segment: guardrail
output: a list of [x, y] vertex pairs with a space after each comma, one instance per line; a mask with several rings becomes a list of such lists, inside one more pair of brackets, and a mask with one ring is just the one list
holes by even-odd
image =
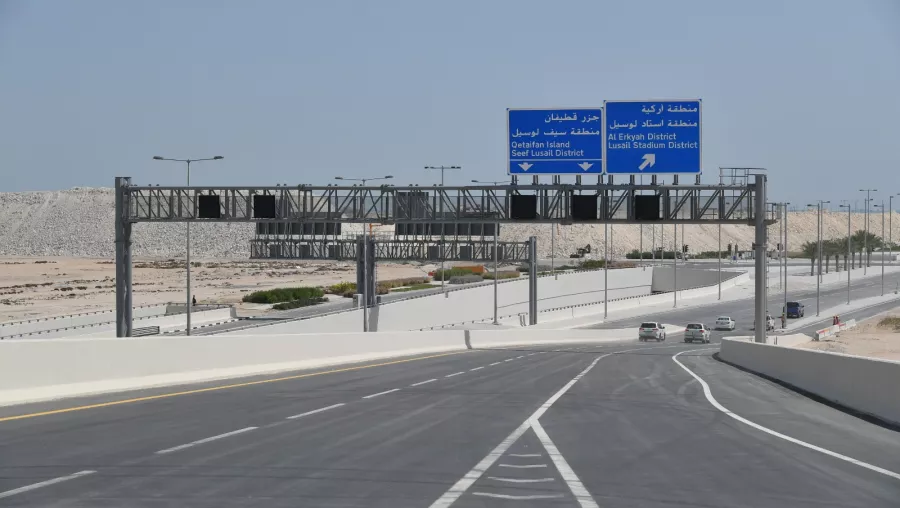
[[[76, 325], [68, 327], [63, 327], [18, 334], [5, 335], [0, 335], [0, 340], [29, 337], [33, 337], [70, 330], [81, 330], [89, 328], [95, 328], [115, 325], [115, 320], [83, 325]], [[218, 310], [224, 308], [232, 308], [234, 305], [226, 304], [203, 304], [192, 308], [197, 310], [193, 312]], [[186, 313], [182, 312], [180, 313], [155, 315], [134, 317], [133, 322], [145, 320], [158, 319], [169, 316], [184, 314]], [[143, 308], [155, 306], [153, 305], [147, 305]], [[168, 304], [158, 304], [161, 305], [170, 305]]]
[[139, 337], [155, 335], [159, 335], [160, 331], [160, 326], [149, 326], [151, 327], [134, 328], [132, 331], [132, 337]]
[[[83, 316], [102, 314], [107, 313], [114, 314], [115, 310], [101, 310], [55, 316], [37, 318], [15, 321], [8, 321], [0, 323], [0, 331], [4, 327], [13, 326], [23, 324], [57, 320]], [[156, 304], [150, 304], [134, 306], [135, 309], [171, 305], [171, 303], [160, 303]]]

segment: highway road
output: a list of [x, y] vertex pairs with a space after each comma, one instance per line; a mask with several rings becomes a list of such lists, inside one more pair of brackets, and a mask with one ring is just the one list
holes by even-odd
[[859, 419], [715, 360], [716, 345], [687, 345], [673, 337], [661, 344], [629, 342], [486, 350], [408, 358], [224, 382], [0, 408], [0, 506], [59, 507], [492, 507], [816, 507], [825, 506], [896, 507], [900, 494], [900, 433]]
[[[641, 321], [657, 321], [669, 323], [684, 324], [691, 322], [698, 322], [713, 326], [717, 316], [730, 316], [736, 321], [737, 327], [734, 332], [720, 331], [713, 331], [713, 337], [744, 335], [752, 335], [754, 312], [752, 299], [724, 301], [714, 305], [674, 308], [641, 316], [621, 319], [611, 319], [601, 324], [593, 325], [586, 328], [599, 329], [637, 328]], [[880, 270], [876, 275], [851, 281], [851, 301], [881, 295]], [[820, 307], [822, 311], [833, 308], [839, 308], [847, 303], [847, 290], [845, 284], [829, 286], [820, 290]], [[816, 289], [791, 290], [790, 277], [788, 283], [788, 301], [798, 301], [805, 304], [805, 317], [816, 316]], [[771, 285], [767, 306], [772, 316], [776, 318], [776, 326], [780, 326], [779, 319], [785, 298], [776, 285]], [[805, 333], [831, 325], [831, 315], [822, 314], [820, 322], [803, 328], [800, 332]], [[900, 283], [900, 274], [885, 275], [885, 293], [891, 293]], [[873, 308], [879, 312], [898, 306], [898, 301]], [[846, 312], [838, 313], [844, 321], [852, 316]], [[862, 312], [861, 316], [872, 315], [877, 312]], [[794, 319], [788, 319], [789, 328]]]

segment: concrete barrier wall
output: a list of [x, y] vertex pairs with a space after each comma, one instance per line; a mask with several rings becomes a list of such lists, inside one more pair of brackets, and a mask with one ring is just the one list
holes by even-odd
[[[115, 321], [115, 312], [110, 310], [59, 316], [20, 321], [15, 321], [0, 323], [0, 338], [11, 336], [44, 331], [85, 326], [92, 326]], [[133, 319], [166, 315], [166, 304], [143, 306], [133, 308]]]
[[885, 421], [900, 425], [900, 400], [894, 387], [900, 386], [900, 362], [757, 343], [723, 339], [719, 355], [722, 359], [757, 373], [777, 379], [803, 390], [857, 411], [874, 416]]
[[571, 342], [604, 342], [635, 339], [634, 330], [527, 330], [450, 330], [446, 331], [313, 334], [218, 336], [118, 338], [80, 338], [40, 339], [0, 342], [0, 405], [5, 405], [93, 394], [206, 381], [411, 355], [462, 352], [471, 347], [479, 348]]
[[[404, 331], [492, 318], [493, 314], [493, 285], [485, 285], [462, 291], [458, 291], [387, 303], [370, 310], [370, 329], [381, 331]], [[603, 298], [604, 271], [595, 271], [572, 273], [560, 273], [557, 278], [550, 276], [538, 278], [539, 310], [596, 301]], [[266, 334], [333, 332], [353, 332], [362, 330], [362, 311], [358, 310], [321, 317], [266, 326], [253, 329], [253, 333]], [[649, 294], [652, 270], [634, 269], [609, 270], [609, 298], [618, 298]], [[528, 311], [528, 278], [498, 285], [498, 311], [500, 315], [514, 314]], [[247, 331], [225, 332], [221, 335], [240, 335]]]
[[[683, 290], [718, 284], [718, 271], [714, 268], [707, 269], [687, 268], [678, 267], [677, 272], [677, 284], [679, 290]], [[675, 288], [675, 284], [673, 270], [675, 269], [670, 265], [666, 266], [662, 266], [654, 267], [652, 278], [652, 292], [672, 292]], [[727, 280], [737, 276], [745, 272], [723, 269], [721, 273], [723, 283]]]
[[411, 354], [462, 351], [466, 348], [463, 331], [377, 334], [317, 334], [309, 335], [154, 337], [124, 339], [108, 338], [85, 339], [81, 338], [45, 339], [0, 342], [0, 404], [9, 404], [71, 396], [168, 385], [314, 367]]

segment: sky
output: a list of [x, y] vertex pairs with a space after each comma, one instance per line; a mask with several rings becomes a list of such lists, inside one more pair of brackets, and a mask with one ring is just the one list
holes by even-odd
[[337, 177], [370, 177], [392, 174], [396, 185], [438, 183], [440, 174], [424, 166], [459, 165], [462, 170], [446, 172], [447, 185], [466, 185], [472, 180], [507, 180], [506, 108], [593, 107], [614, 99], [702, 98], [703, 104], [703, 181], [715, 183], [720, 166], [766, 167], [770, 180], [769, 199], [792, 202], [860, 200], [860, 188], [877, 188], [876, 199], [900, 192], [900, 2], [893, 0], [851, 1], [530, 1], [346, 1], [0, 0], [0, 192], [113, 186], [114, 176], [131, 176], [137, 184], [184, 184], [184, 165], [151, 160], [154, 155], [177, 158], [224, 156], [223, 160], [192, 165], [192, 185], [329, 184]]

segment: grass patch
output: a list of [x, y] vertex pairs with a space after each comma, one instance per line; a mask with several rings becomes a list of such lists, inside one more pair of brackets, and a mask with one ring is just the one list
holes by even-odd
[[257, 291], [244, 296], [242, 302], [254, 303], [273, 304], [285, 302], [290, 302], [308, 300], [322, 299], [325, 293], [323, 289], [315, 287], [296, 287], [292, 288], [277, 288], [269, 290]]

